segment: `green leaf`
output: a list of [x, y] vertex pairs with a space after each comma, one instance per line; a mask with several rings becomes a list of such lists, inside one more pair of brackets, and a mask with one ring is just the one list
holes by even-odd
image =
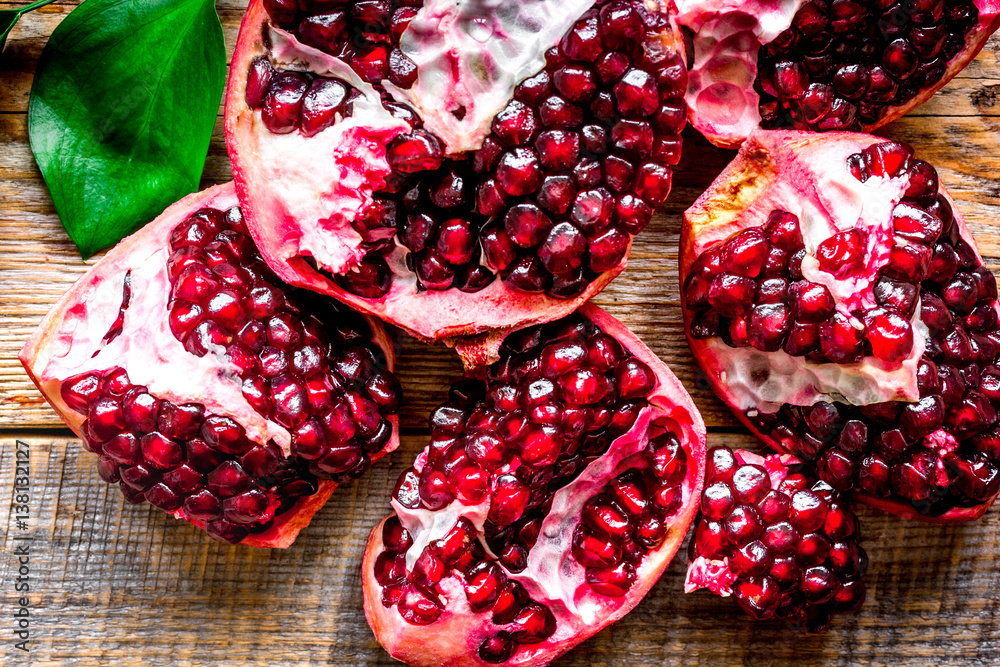
[[11, 30], [17, 22], [22, 14], [33, 10], [53, 2], [55, 0], [39, 0], [18, 8], [0, 9], [0, 52], [2, 52], [7, 38]]
[[225, 82], [226, 57], [222, 28], [212, 0], [86, 0], [56, 28], [39, 61], [29, 104], [29, 141], [64, 227], [85, 258], [119, 241], [181, 197], [198, 188]]

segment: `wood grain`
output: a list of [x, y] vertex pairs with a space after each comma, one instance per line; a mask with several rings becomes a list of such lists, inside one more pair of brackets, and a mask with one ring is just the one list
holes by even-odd
[[[28, 146], [26, 114], [32, 78], [47, 37], [77, 2], [59, 1], [24, 17], [10, 35], [0, 68], [0, 505], [11, 504], [14, 437], [30, 442], [32, 450], [34, 618], [37, 641], [27, 661], [34, 665], [144, 664], [396, 665], [376, 644], [362, 614], [358, 570], [363, 542], [370, 527], [385, 513], [393, 482], [424, 444], [427, 415], [461, 370], [454, 353], [442, 346], [426, 347], [400, 335], [399, 372], [406, 396], [403, 447], [358, 482], [337, 492], [291, 550], [266, 552], [215, 544], [190, 527], [146, 506], [130, 506], [98, 479], [91, 458], [68, 433], [25, 375], [15, 355], [58, 295], [88, 268], [63, 232]], [[682, 596], [683, 558], [678, 560], [634, 613], [558, 662], [562, 665], [990, 665], [1000, 663], [1000, 570], [994, 565], [1000, 532], [995, 510], [975, 524], [943, 527], [901, 521], [862, 509], [866, 547], [871, 558], [868, 601], [859, 616], [839, 620], [826, 636], [808, 636], [777, 624], [752, 624], [731, 604], [706, 594]], [[681, 214], [732, 157], [689, 131], [671, 199], [635, 243], [629, 269], [595, 300], [635, 330], [671, 366], [694, 396], [710, 428], [710, 444], [756, 446], [706, 386], [690, 357], [680, 324], [676, 247]], [[884, 129], [883, 135], [913, 143], [922, 157], [936, 164], [943, 182], [956, 196], [989, 267], [1000, 268], [1000, 40], [995, 37], [977, 59], [927, 104]], [[219, 117], [204, 174], [203, 186], [231, 178]], [[231, 55], [246, 0], [223, 0], [217, 3]], [[4, 531], [0, 583], [6, 595], [13, 588], [12, 532]], [[23, 5], [25, 1], [0, 3], [0, 9]]]

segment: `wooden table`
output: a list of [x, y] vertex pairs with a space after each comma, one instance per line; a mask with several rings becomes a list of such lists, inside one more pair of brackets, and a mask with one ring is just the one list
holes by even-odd
[[[23, 18], [12, 34], [0, 65], [0, 505], [11, 505], [16, 439], [29, 444], [31, 453], [31, 651], [25, 654], [13, 649], [16, 563], [13, 518], [5, 522], [0, 564], [2, 664], [68, 665], [129, 664], [395, 665], [376, 643], [361, 610], [359, 562], [367, 531], [386, 513], [393, 482], [426, 441], [426, 417], [461, 370], [452, 350], [406, 342], [398, 363], [408, 403], [402, 414], [403, 446], [355, 484], [341, 488], [290, 550], [261, 551], [224, 545], [148, 506], [131, 506], [97, 477], [93, 459], [39, 396], [15, 356], [51, 303], [86, 269], [60, 225], [28, 146], [26, 112], [32, 75], [48, 35], [76, 3], [61, 0]], [[682, 594], [684, 558], [677, 558], [643, 603], [622, 621], [570, 653], [558, 665], [1000, 665], [1000, 526], [996, 509], [974, 524], [943, 526], [897, 520], [862, 508], [863, 533], [870, 560], [867, 603], [858, 615], [838, 618], [828, 633], [814, 637], [776, 623], [752, 623], [731, 603], [706, 594]], [[676, 251], [681, 214], [732, 157], [689, 132], [670, 202], [635, 243], [629, 269], [595, 300], [635, 330], [674, 370], [694, 396], [710, 429], [709, 445], [758, 446], [708, 390], [688, 352], [680, 323]], [[1000, 40], [994, 39], [980, 57], [925, 106], [885, 129], [886, 136], [913, 143], [921, 156], [937, 165], [943, 182], [958, 199], [988, 265], [996, 270], [1000, 251]], [[219, 113], [204, 177], [205, 186], [230, 179]], [[231, 54], [245, 4], [244, 0], [220, 0], [218, 5]]]

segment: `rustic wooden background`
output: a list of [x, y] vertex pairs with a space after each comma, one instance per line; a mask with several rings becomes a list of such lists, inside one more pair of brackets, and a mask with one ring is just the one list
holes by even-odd
[[[260, 551], [223, 545], [147, 506], [131, 506], [97, 477], [93, 459], [51, 411], [25, 375], [15, 355], [52, 302], [87, 268], [62, 230], [28, 146], [26, 112], [33, 73], [47, 37], [77, 2], [62, 0], [24, 17], [11, 33], [0, 67], [0, 507], [12, 503], [15, 438], [31, 446], [31, 601], [33, 642], [28, 655], [13, 649], [14, 578], [13, 517], [4, 522], [0, 560], [2, 664], [65, 665], [126, 664], [395, 665], [374, 640], [361, 611], [359, 564], [365, 536], [386, 510], [394, 480], [424, 444], [428, 411], [442, 400], [461, 367], [452, 351], [403, 340], [398, 369], [406, 392], [402, 447], [354, 485], [340, 489], [288, 551]], [[733, 604], [705, 593], [682, 595], [683, 558], [677, 559], [641, 605], [622, 621], [570, 653], [558, 665], [1000, 665], [1000, 524], [995, 509], [977, 523], [945, 527], [897, 520], [862, 508], [863, 530], [870, 559], [867, 602], [859, 615], [839, 618], [827, 634], [813, 637], [777, 623], [752, 624]], [[710, 429], [709, 445], [756, 446], [700, 380], [684, 341], [680, 320], [676, 254], [680, 215], [732, 157], [689, 133], [670, 202], [633, 246], [630, 267], [596, 301], [635, 330], [672, 367], [694, 396]], [[885, 129], [886, 136], [914, 143], [920, 155], [936, 164], [944, 183], [958, 199], [989, 266], [996, 270], [1000, 249], [1000, 39], [994, 38], [978, 59], [926, 105]], [[222, 134], [220, 113], [204, 176], [204, 185], [228, 181], [230, 172]], [[245, 0], [218, 1], [230, 54], [234, 45]], [[0, 2], [0, 9], [23, 3]]]

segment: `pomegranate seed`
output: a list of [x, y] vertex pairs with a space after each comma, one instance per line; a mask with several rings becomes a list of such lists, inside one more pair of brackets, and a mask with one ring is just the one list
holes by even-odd
[[618, 110], [625, 116], [650, 116], [659, 107], [659, 98], [656, 83], [652, 76], [644, 70], [634, 68], [627, 71], [613, 88]]
[[576, 189], [572, 177], [564, 175], [548, 176], [543, 180], [539, 193], [536, 198], [539, 205], [551, 213], [558, 215], [565, 214], [576, 197]]
[[274, 70], [269, 61], [266, 57], [260, 56], [251, 62], [247, 80], [247, 86], [245, 98], [248, 107], [252, 109], [257, 109], [262, 108], [264, 97], [274, 76]]
[[532, 148], [514, 148], [502, 156], [497, 167], [497, 182], [506, 194], [512, 196], [523, 196], [537, 191], [542, 184], [543, 174], [538, 156]]
[[304, 136], [311, 137], [333, 124], [337, 113], [342, 113], [347, 97], [347, 88], [340, 81], [328, 79], [316, 79], [310, 85], [303, 98], [300, 119], [300, 127]]
[[443, 610], [442, 606], [436, 599], [415, 586], [409, 585], [404, 588], [398, 603], [399, 614], [408, 622], [417, 625], [428, 625], [437, 620]]
[[330, 13], [308, 16], [302, 19], [296, 30], [299, 39], [304, 43], [330, 53], [336, 50], [343, 38], [348, 26], [347, 15], [342, 11], [335, 11]]
[[734, 596], [744, 611], [757, 620], [766, 620], [774, 615], [780, 601], [780, 589], [771, 577], [765, 576], [764, 577], [738, 580], [734, 590]]
[[598, 26], [598, 19], [595, 15], [578, 20], [574, 27], [561, 39], [560, 50], [567, 56], [575, 60], [581, 60], [594, 61], [603, 49], [600, 39], [600, 34]]
[[534, 114], [528, 106], [517, 100], [512, 100], [507, 106], [496, 115], [493, 122], [492, 129], [495, 135], [508, 146], [522, 146], [527, 144], [534, 135], [538, 127]]
[[415, 130], [412, 134], [398, 137], [389, 143], [387, 149], [387, 159], [393, 169], [405, 174], [410, 174], [437, 169], [441, 166], [443, 159], [443, 150], [438, 139], [432, 135], [422, 130]]
[[497, 664], [506, 662], [511, 656], [517, 645], [516, 643], [506, 631], [500, 631], [495, 635], [484, 640], [478, 651], [478, 655], [484, 662]]
[[309, 82], [303, 75], [296, 72], [283, 72], [276, 75], [268, 88], [263, 100], [261, 111], [261, 119], [270, 132], [276, 134], [286, 134], [295, 130], [298, 121], [304, 95], [309, 86]]
[[913, 344], [913, 334], [909, 320], [896, 313], [890, 311], [876, 314], [866, 328], [865, 335], [871, 346], [873, 355], [888, 362], [896, 362], [901, 361], [909, 355]]
[[516, 244], [524, 248], [528, 248], [538, 245], [544, 239], [552, 226], [552, 220], [534, 204], [526, 203], [511, 207], [504, 219], [504, 226], [511, 240]]
[[580, 153], [580, 142], [578, 133], [561, 130], [547, 130], [537, 135], [534, 145], [543, 166], [548, 170], [557, 171], [570, 168], [576, 163]]
[[626, 257], [630, 244], [630, 237], [616, 228], [610, 228], [591, 239], [589, 247], [589, 263], [590, 269], [597, 273], [607, 271], [615, 267]]
[[817, 248], [816, 256], [820, 269], [839, 279], [843, 279], [863, 270], [866, 240], [862, 232], [856, 229], [851, 229], [846, 231], [839, 232], [821, 242]]

